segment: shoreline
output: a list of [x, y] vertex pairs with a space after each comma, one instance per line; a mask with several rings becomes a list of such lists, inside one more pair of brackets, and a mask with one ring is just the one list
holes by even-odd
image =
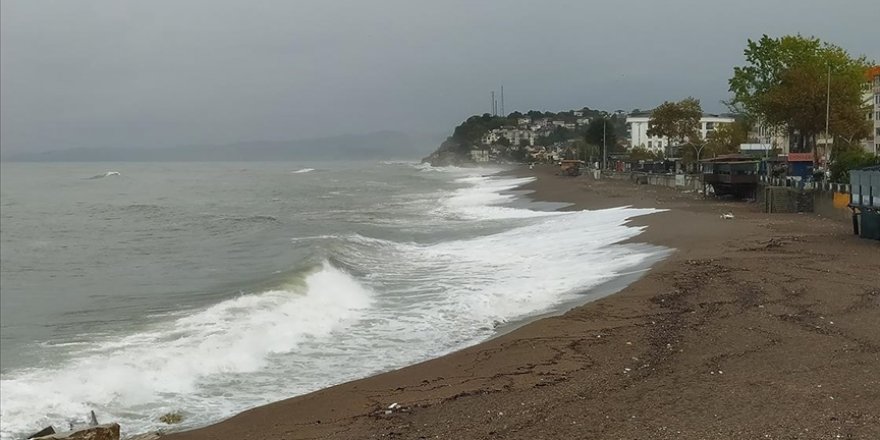
[[[578, 293], [576, 298], [560, 303], [552, 310], [499, 326], [496, 330], [496, 334], [484, 341], [477, 344], [478, 345], [490, 340], [496, 339], [514, 331], [526, 325], [545, 319], [564, 315], [571, 310], [613, 295], [623, 290], [649, 273], [653, 267], [661, 262], [676, 250], [650, 245], [654, 247], [662, 248], [654, 250], [657, 254], [652, 256], [629, 271], [616, 276]], [[625, 243], [642, 245], [644, 243]]]
[[[848, 234], [847, 224], [806, 216], [755, 213], [749, 204], [699, 200], [666, 188], [639, 186], [626, 182], [554, 176], [552, 166], [510, 171], [516, 176], [537, 176], [537, 180], [521, 188], [533, 200], [572, 204], [563, 209], [595, 209], [625, 205], [669, 210], [632, 219], [628, 224], [647, 228], [631, 241], [676, 249], [622, 290], [552, 316], [542, 315], [477, 345], [432, 360], [251, 409], [216, 424], [163, 436], [172, 439], [376, 438], [724, 438], [781, 437], [812, 438], [839, 434], [863, 438], [880, 437], [880, 381], [880, 286], [880, 246]], [[719, 220], [720, 211], [736, 214], [734, 221]]]

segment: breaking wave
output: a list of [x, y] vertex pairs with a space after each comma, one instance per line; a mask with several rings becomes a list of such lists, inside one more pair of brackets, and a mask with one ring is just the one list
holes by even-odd
[[5, 439], [51, 424], [65, 428], [70, 420], [82, 422], [91, 409], [104, 419], [119, 420], [128, 433], [149, 429], [162, 411], [184, 410], [188, 418], [203, 420], [212, 410], [226, 413], [214, 397], [204, 395], [204, 385], [218, 375], [227, 377], [256, 372], [267, 367], [271, 356], [295, 351], [303, 342], [320, 338], [333, 338], [360, 319], [373, 302], [373, 293], [343, 271], [325, 263], [289, 289], [272, 290], [233, 298], [187, 316], [126, 337], [99, 342], [82, 351], [68, 364], [54, 368], [39, 368], [6, 375], [0, 381], [2, 432]]
[[[666, 252], [662, 248], [620, 243], [638, 235], [643, 228], [627, 226], [628, 219], [658, 211], [649, 209], [616, 208], [591, 211], [539, 211], [509, 206], [516, 196], [510, 193], [533, 179], [481, 176], [459, 169], [452, 177], [461, 187], [441, 196], [434, 212], [455, 222], [501, 222], [505, 227], [495, 232], [452, 240], [423, 242], [377, 238], [358, 233], [317, 235], [291, 238], [291, 246], [314, 248], [324, 262], [308, 270], [292, 272], [284, 284], [272, 289], [231, 298], [202, 309], [187, 311], [130, 334], [69, 347], [73, 351], [69, 363], [10, 372], [0, 380], [2, 438], [13, 438], [51, 424], [62, 427], [94, 410], [102, 420], [118, 420], [127, 434], [157, 429], [157, 416], [170, 411], [182, 411], [186, 428], [225, 418], [247, 408], [426, 359], [472, 345], [492, 336], [498, 324], [514, 322], [590, 298], [589, 289], [642, 266]], [[246, 221], [274, 221], [271, 217], [253, 216]], [[417, 169], [438, 171], [419, 164]]]

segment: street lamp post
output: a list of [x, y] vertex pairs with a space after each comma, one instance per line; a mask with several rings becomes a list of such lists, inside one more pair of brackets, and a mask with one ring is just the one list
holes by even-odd
[[[831, 74], [831, 67], [829, 62], [828, 64], [827, 86], [826, 105], [826, 121], [825, 132], [824, 153], [826, 157], [826, 164], [827, 162], [827, 158], [830, 157], [829, 150], [829, 136], [830, 114], [830, 96]], [[813, 156], [818, 160], [818, 155], [816, 154]], [[814, 165], [818, 166], [818, 162]]]

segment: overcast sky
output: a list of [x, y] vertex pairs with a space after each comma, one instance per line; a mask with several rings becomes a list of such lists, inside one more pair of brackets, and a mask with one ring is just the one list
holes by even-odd
[[586, 106], [608, 110], [650, 108], [664, 101], [691, 96], [701, 99], [706, 111], [721, 111], [733, 66], [741, 64], [745, 39], [796, 33], [813, 35], [874, 59], [880, 59], [880, 1], [744, 0], [729, 2], [669, 0], [594, 1], [254, 1], [80, 1], [2, 0], [0, 140], [4, 151], [36, 151], [95, 146], [141, 147], [225, 143], [252, 140], [282, 140], [392, 129], [412, 133], [445, 133], [469, 115], [489, 111], [489, 91], [504, 85], [506, 111], [536, 109], [556, 111]]

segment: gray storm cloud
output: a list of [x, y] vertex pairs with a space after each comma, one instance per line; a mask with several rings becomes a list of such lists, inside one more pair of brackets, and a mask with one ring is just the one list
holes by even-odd
[[389, 130], [414, 133], [444, 133], [470, 114], [488, 112], [488, 92], [504, 84], [507, 110], [560, 110], [585, 106], [610, 110], [652, 107], [662, 101], [692, 95], [701, 99], [707, 110], [721, 110], [732, 68], [741, 62], [746, 38], [793, 33], [814, 35], [875, 59], [880, 58], [878, 24], [880, 2], [869, 0], [842, 2], [745, 0], [738, 2], [655, 1], [617, 2], [408, 1], [232, 2], [223, 0], [146, 2], [3, 0], [0, 36], [2, 79], [0, 141], [5, 152], [54, 150], [75, 147], [159, 147], [257, 140], [276, 140]]

